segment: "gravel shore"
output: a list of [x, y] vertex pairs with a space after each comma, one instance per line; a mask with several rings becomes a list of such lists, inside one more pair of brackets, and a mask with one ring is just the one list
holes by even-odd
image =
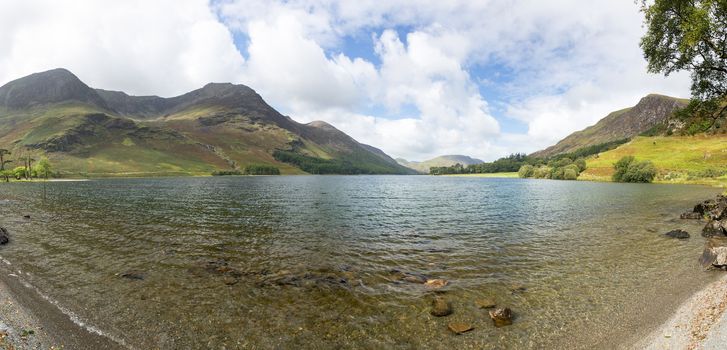
[[725, 349], [727, 342], [727, 300], [727, 274], [695, 294], [680, 306], [674, 315], [664, 324], [641, 341], [633, 345], [633, 349], [663, 350], [668, 349], [707, 349], [712, 350]]
[[6, 266], [1, 266], [0, 271], [0, 350], [49, 349], [125, 349], [120, 344], [102, 335], [92, 332], [76, 323], [67, 315], [33, 289], [28, 287]]

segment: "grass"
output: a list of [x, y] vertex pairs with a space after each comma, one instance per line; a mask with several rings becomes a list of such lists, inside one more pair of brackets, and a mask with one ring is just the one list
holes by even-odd
[[630, 155], [635, 156], [637, 160], [650, 160], [659, 171], [655, 182], [662, 183], [700, 184], [719, 186], [727, 186], [727, 175], [715, 176], [706, 176], [710, 173], [716, 173], [727, 172], [727, 135], [697, 135], [695, 136], [682, 136], [636, 137], [631, 141], [617, 148], [587, 159], [587, 168], [580, 176], [578, 180], [609, 181], [614, 171], [613, 164], [623, 157]]
[[467, 174], [454, 174], [444, 175], [442, 176], [464, 177], [490, 178], [517, 178], [519, 177], [517, 172], [503, 172], [501, 173], [489, 173]]

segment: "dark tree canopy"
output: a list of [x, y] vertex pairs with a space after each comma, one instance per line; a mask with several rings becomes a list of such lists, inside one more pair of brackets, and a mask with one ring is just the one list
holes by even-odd
[[647, 31], [641, 41], [641, 47], [648, 62], [648, 70], [652, 73], [661, 73], [668, 75], [674, 72], [685, 70], [691, 72], [692, 84], [692, 103], [687, 109], [688, 113], [699, 114], [713, 121], [706, 126], [712, 126], [716, 120], [724, 116], [726, 107], [724, 99], [727, 95], [727, 0], [641, 0]]

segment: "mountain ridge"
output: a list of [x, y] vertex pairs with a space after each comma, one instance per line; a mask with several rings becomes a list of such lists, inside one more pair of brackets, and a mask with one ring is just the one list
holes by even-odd
[[372, 146], [362, 144], [329, 124], [321, 121], [303, 124], [279, 113], [250, 87], [228, 83], [210, 83], [200, 88], [178, 96], [167, 98], [156, 96], [132, 96], [124, 92], [91, 88], [66, 69], [60, 68], [19, 78], [0, 87], [0, 147], [23, 153], [46, 153], [59, 163], [59, 168], [67, 172], [85, 168], [87, 173], [98, 173], [101, 166], [103, 173], [134, 173], [147, 171], [151, 173], [204, 173], [255, 164], [277, 165], [285, 173], [304, 173], [298, 165], [281, 162], [272, 155], [278, 150], [316, 159], [336, 161], [338, 168], [327, 167], [323, 171], [345, 167], [345, 173], [374, 173], [401, 174], [412, 173], [409, 169], [401, 166], [382, 151]]
[[582, 130], [574, 132], [562, 139], [554, 145], [542, 150], [534, 152], [531, 156], [543, 158], [563, 153], [569, 153], [581, 148], [634, 137], [660, 124], [668, 123], [670, 118], [677, 109], [685, 107], [689, 100], [657, 94], [649, 94], [639, 100], [636, 105], [612, 112], [594, 124]]
[[444, 155], [423, 161], [411, 161], [401, 158], [396, 159], [397, 163], [417, 171], [418, 172], [428, 174], [431, 167], [439, 167], [452, 166], [458, 163], [467, 166], [465, 165], [479, 164], [484, 162], [484, 161], [464, 155]]

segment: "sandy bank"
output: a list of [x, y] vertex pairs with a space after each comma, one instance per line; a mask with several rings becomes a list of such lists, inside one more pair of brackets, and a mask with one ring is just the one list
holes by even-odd
[[718, 280], [706, 286], [683, 303], [669, 320], [641, 341], [634, 344], [633, 349], [661, 350], [666, 349], [725, 349], [727, 345], [727, 302], [727, 274]]

